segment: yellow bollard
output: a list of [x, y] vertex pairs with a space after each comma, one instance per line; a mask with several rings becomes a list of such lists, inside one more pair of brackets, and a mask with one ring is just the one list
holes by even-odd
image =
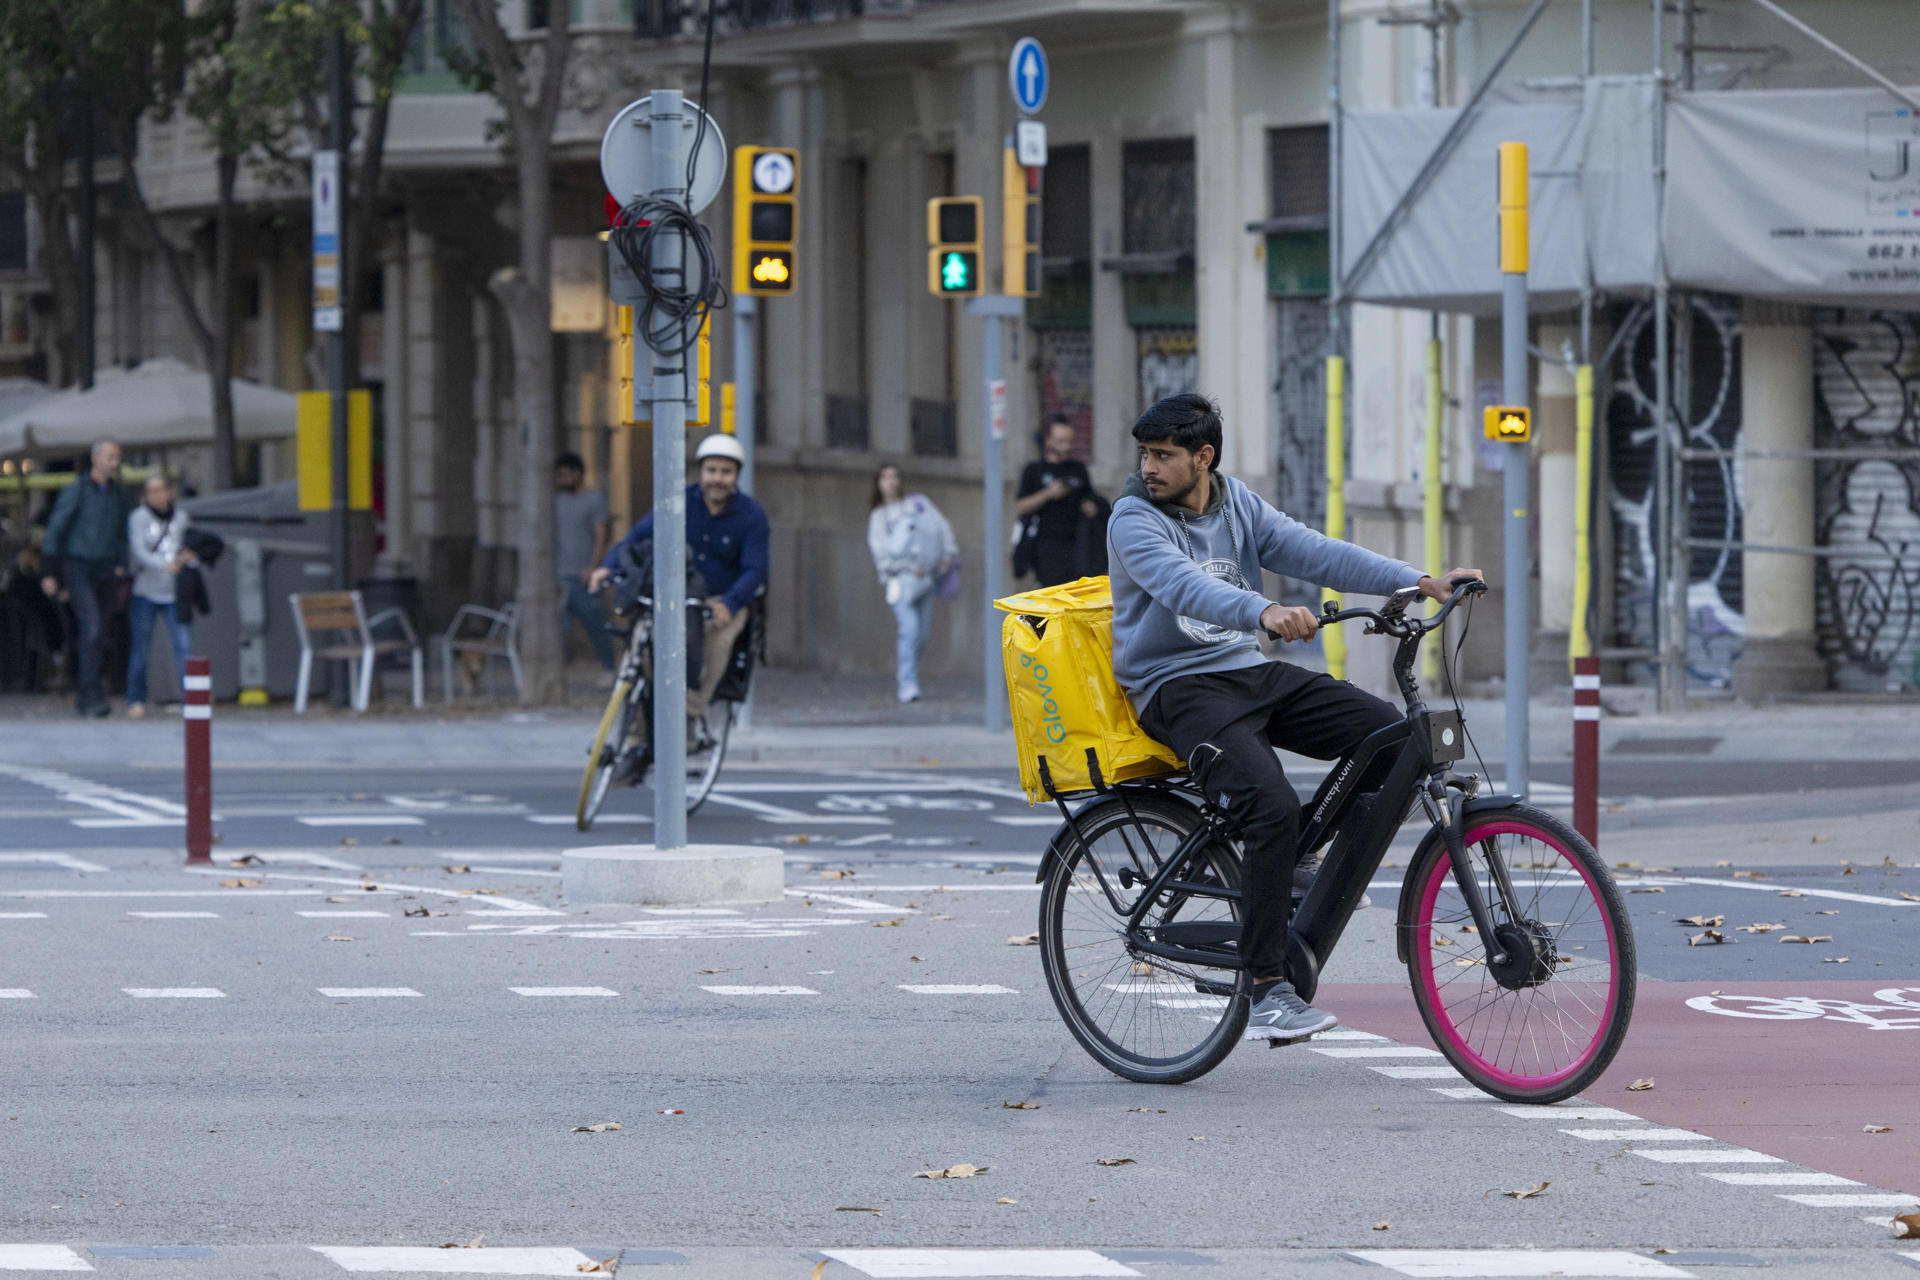
[[[1326, 432], [1326, 471], [1327, 475], [1326, 534], [1329, 538], [1345, 539], [1346, 529], [1344, 482], [1345, 478], [1344, 402], [1345, 364], [1341, 356], [1329, 356], [1326, 367], [1327, 419]], [[1339, 627], [1332, 627], [1322, 633], [1328, 672], [1337, 679], [1346, 679], [1347, 642]], [[1335, 598], [1333, 591], [1322, 588], [1322, 601]]]

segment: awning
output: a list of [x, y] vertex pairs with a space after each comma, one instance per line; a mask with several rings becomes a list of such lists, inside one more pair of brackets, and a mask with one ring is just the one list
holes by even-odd
[[[93, 389], [59, 391], [0, 419], [0, 455], [82, 451], [103, 437], [136, 449], [212, 442], [212, 399], [209, 375], [178, 360], [162, 357], [150, 359], [129, 371], [104, 375]], [[297, 397], [292, 393], [237, 379], [231, 381], [236, 437], [244, 442], [285, 438], [295, 434]]]

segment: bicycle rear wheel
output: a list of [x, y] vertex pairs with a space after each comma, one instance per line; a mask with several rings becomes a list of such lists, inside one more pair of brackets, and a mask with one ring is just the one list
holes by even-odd
[[[1466, 817], [1464, 840], [1476, 879], [1496, 923], [1495, 946], [1479, 936], [1438, 833], [1427, 840], [1408, 882], [1411, 893], [1408, 964], [1417, 1005], [1436, 1044], [1459, 1072], [1483, 1091], [1508, 1101], [1546, 1104], [1569, 1098], [1589, 1086], [1610, 1064], [1626, 1034], [1636, 991], [1635, 945], [1618, 886], [1590, 844], [1552, 814], [1522, 805]], [[1503, 901], [1488, 866], [1492, 855], [1504, 861], [1515, 894], [1511, 905]]]
[[734, 716], [734, 703], [727, 700], [714, 700], [703, 717], [689, 717], [689, 726], [685, 792], [687, 811], [690, 815], [701, 806], [713, 789], [722, 766]]
[[603, 803], [617, 769], [621, 752], [626, 743], [635, 711], [635, 701], [631, 696], [633, 685], [623, 679], [614, 686], [590, 749], [576, 805], [576, 828], [581, 831], [589, 830]]
[[[1039, 938], [1046, 981], [1057, 1007], [1072, 1034], [1096, 1061], [1119, 1076], [1145, 1083], [1185, 1083], [1215, 1068], [1237, 1045], [1248, 1017], [1245, 974], [1238, 969], [1192, 965], [1140, 953], [1128, 942], [1126, 917], [1114, 910], [1093, 870], [1096, 863], [1116, 896], [1130, 909], [1147, 881], [1200, 820], [1192, 805], [1143, 795], [1132, 800], [1137, 824], [1119, 798], [1094, 803], [1076, 815], [1085, 845], [1064, 827], [1056, 834], [1042, 895]], [[1238, 939], [1239, 903], [1216, 898], [1169, 893], [1144, 918], [1149, 929], [1180, 924]], [[1217, 843], [1202, 854], [1203, 866], [1190, 871], [1196, 882], [1237, 888], [1239, 863], [1231, 847]], [[1127, 869], [1134, 887], [1123, 888], [1118, 874]]]

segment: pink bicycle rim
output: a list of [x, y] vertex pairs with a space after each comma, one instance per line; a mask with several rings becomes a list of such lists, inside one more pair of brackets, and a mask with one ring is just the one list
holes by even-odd
[[[1432, 963], [1432, 916], [1442, 883], [1450, 876], [1451, 864], [1442, 849], [1440, 858], [1421, 890], [1415, 944], [1422, 959], [1419, 980], [1430, 1006], [1452, 1046], [1495, 1082], [1512, 1088], [1534, 1090], [1551, 1087], [1577, 1073], [1598, 1051], [1613, 1020], [1621, 979], [1618, 949], [1611, 915], [1603, 909], [1599, 912], [1605, 924], [1611, 971], [1605, 1008], [1593, 1036], [1583, 1052], [1572, 1063], [1546, 1076], [1519, 1075], [1491, 1063], [1464, 1041], [1445, 1010]], [[1604, 901], [1587, 868], [1538, 828], [1523, 823], [1495, 821], [1470, 831], [1463, 839], [1468, 849], [1491, 836], [1514, 834], [1542, 840], [1578, 871], [1597, 907]]]

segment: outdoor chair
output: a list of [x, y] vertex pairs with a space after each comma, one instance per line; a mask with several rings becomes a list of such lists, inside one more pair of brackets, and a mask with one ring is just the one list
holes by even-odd
[[[396, 605], [368, 617], [359, 590], [293, 594], [289, 596], [301, 647], [295, 702], [295, 714], [305, 714], [314, 658], [345, 659], [350, 665], [353, 710], [363, 713], [369, 709], [375, 661], [383, 654], [407, 651], [411, 658], [413, 707], [424, 706], [424, 658], [422, 646], [404, 610]], [[401, 638], [375, 639], [374, 631], [384, 626], [397, 626]]]
[[491, 658], [500, 657], [508, 663], [516, 695], [523, 690], [523, 672], [517, 649], [517, 604], [509, 603], [497, 610], [471, 604], [461, 606], [447, 629], [439, 638], [446, 702], [452, 703], [455, 691], [455, 653], [476, 655], [491, 692]]

